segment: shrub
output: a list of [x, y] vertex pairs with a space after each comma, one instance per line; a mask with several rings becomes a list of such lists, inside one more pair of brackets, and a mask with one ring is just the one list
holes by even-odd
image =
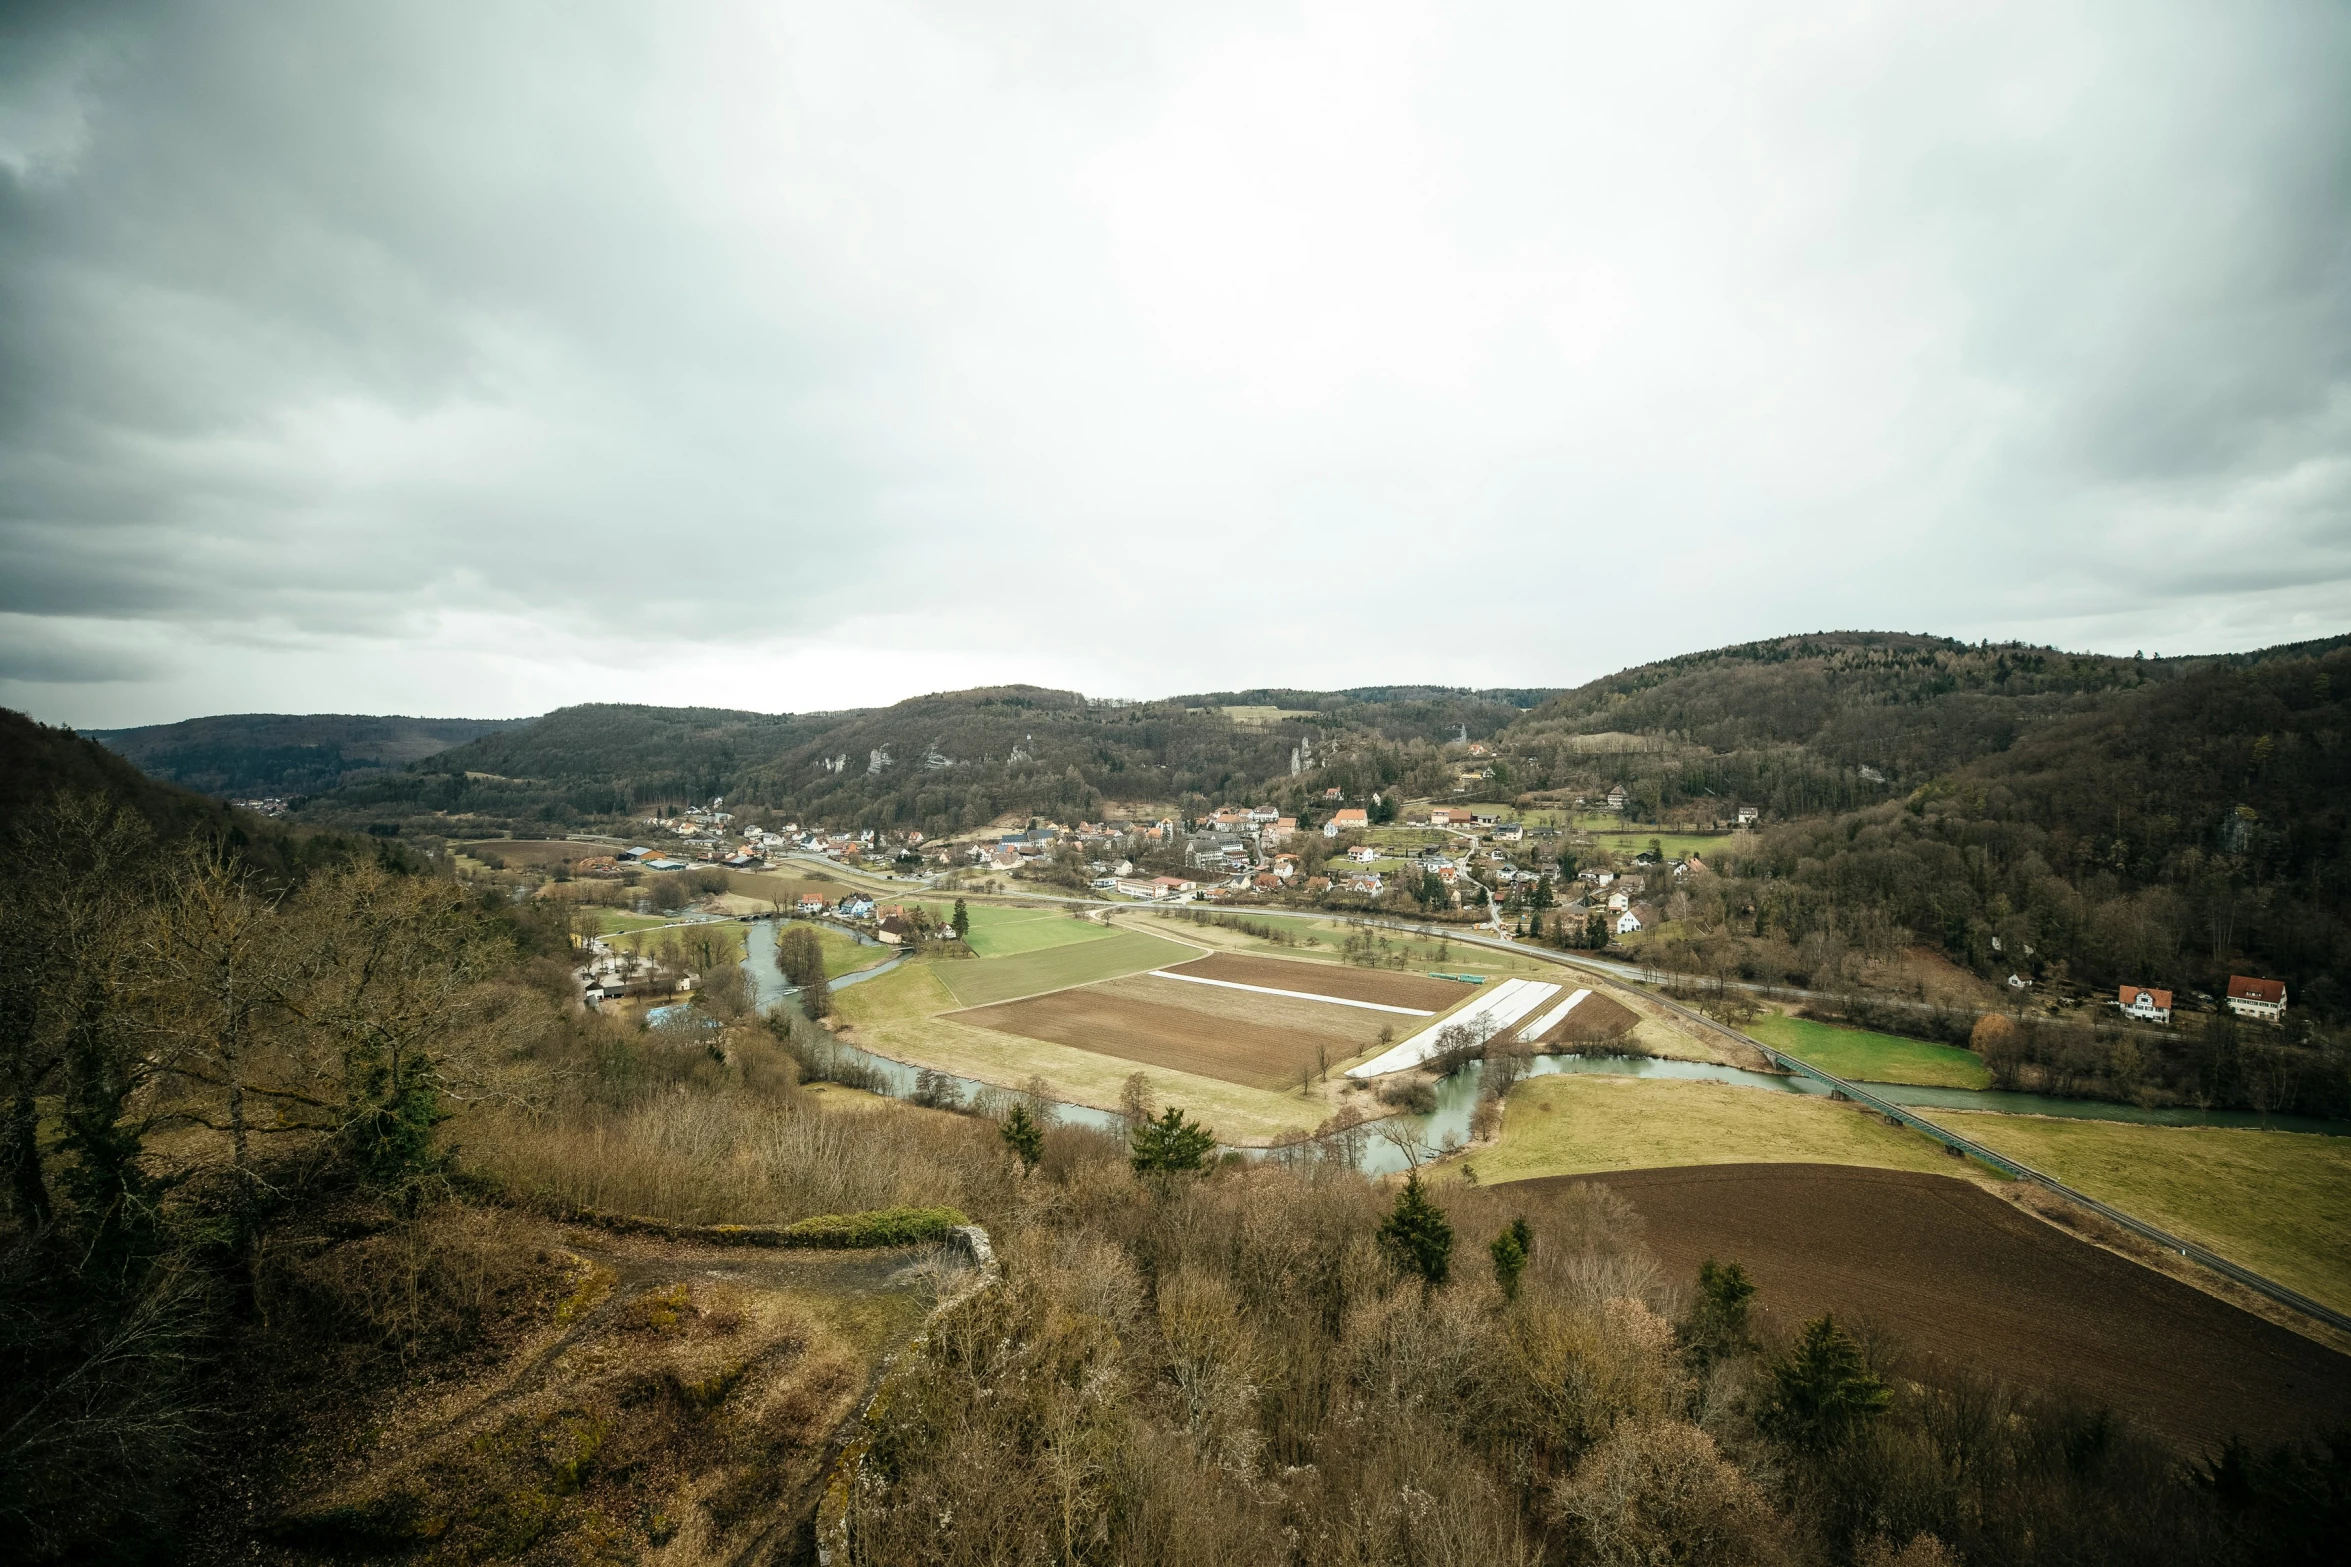
[[843, 1215], [824, 1215], [805, 1219], [784, 1228], [785, 1245], [832, 1249], [901, 1246], [938, 1242], [969, 1221], [962, 1212], [948, 1207], [897, 1207]]

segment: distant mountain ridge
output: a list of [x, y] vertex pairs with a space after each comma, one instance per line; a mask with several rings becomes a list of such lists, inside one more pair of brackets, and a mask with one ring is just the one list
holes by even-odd
[[483, 719], [331, 714], [244, 714], [201, 717], [170, 724], [82, 732], [154, 777], [221, 798], [289, 797], [322, 792], [376, 773], [395, 769], [487, 734], [532, 722], [529, 718]]

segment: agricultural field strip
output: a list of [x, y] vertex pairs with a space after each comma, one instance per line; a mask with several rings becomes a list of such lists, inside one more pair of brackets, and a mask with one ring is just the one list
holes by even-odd
[[1436, 1052], [1440, 1035], [1449, 1028], [1485, 1020], [1498, 1033], [1559, 992], [1561, 985], [1515, 978], [1507, 980], [1442, 1021], [1423, 1030], [1374, 1059], [1349, 1070], [1346, 1075], [1352, 1078], [1369, 1078], [1416, 1066]]
[[1594, 993], [1590, 989], [1579, 988], [1521, 1032], [1521, 1038], [1527, 1041], [1536, 1041], [1565, 1019], [1569, 1013]]
[[1436, 1016], [1431, 1011], [1307, 992], [1252, 985], [1200, 976], [1174, 973], [1164, 969], [1147, 971], [1151, 977], [1253, 992], [1328, 1004], [1358, 1008], [1417, 1017]]

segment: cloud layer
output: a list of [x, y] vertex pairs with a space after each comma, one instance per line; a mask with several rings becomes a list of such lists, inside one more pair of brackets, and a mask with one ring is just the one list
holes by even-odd
[[1561, 685], [1658, 654], [1780, 631], [1859, 625], [2169, 651], [2246, 646], [2351, 629], [2351, 15], [2339, 6], [2008, 5], [1625, 8], [1402, 6], [669, 6], [476, 4], [32, 8], [0, 18], [0, 702], [85, 725], [266, 708], [507, 713], [597, 697], [817, 709], [996, 679], [1037, 679], [1106, 694], [1399, 679]]

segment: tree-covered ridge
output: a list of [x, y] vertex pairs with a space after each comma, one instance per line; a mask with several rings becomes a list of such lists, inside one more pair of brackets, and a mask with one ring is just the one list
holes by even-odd
[[285, 797], [322, 791], [382, 770], [399, 767], [483, 735], [527, 723], [528, 719], [482, 719], [332, 714], [245, 714], [209, 716], [171, 724], [90, 732], [90, 736], [152, 776], [209, 794], [233, 798]]
[[1715, 895], [1758, 935], [1777, 933], [1796, 945], [1826, 936], [1859, 951], [1916, 938], [1990, 978], [2063, 976], [2092, 985], [2144, 983], [2217, 994], [2232, 970], [2286, 979], [2291, 993], [2323, 1017], [2351, 1006], [2351, 650], [2336, 642], [2322, 656], [2206, 663], [2107, 706], [2045, 725], [2012, 747], [1920, 785], [1898, 803], [1784, 825], [1724, 862], [1735, 874]]
[[1883, 633], [1831, 633], [1752, 643], [1681, 656], [1621, 672], [1573, 691], [1536, 711], [1516, 734], [1530, 742], [1547, 733], [1629, 732], [1673, 735], [1718, 754], [1798, 745], [1824, 765], [1873, 768], [1891, 780], [1916, 779], [2007, 748], [2037, 725], [2098, 707], [2115, 696], [2178, 678], [2192, 661], [2122, 658], [2013, 644], [1972, 646], [1947, 639]]

